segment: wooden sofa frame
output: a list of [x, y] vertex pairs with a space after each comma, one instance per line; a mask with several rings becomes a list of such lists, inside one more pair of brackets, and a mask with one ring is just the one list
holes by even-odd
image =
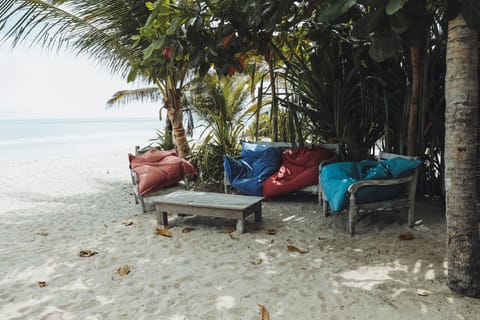
[[[338, 144], [325, 144], [320, 143], [314, 145], [333, 152], [336, 154], [332, 158], [322, 161], [319, 166], [319, 173], [321, 172], [321, 168], [326, 165], [332, 163], [340, 161], [340, 148]], [[316, 185], [308, 186], [296, 191], [307, 192], [320, 195], [318, 197], [319, 201], [323, 200], [321, 189], [321, 184], [319, 183]], [[288, 142], [254, 142], [246, 141], [249, 143], [256, 143], [273, 147], [277, 147], [292, 148], [292, 144]], [[224, 193], [228, 193], [228, 189], [231, 185], [227, 178], [225, 170], [224, 172], [224, 177], [223, 181], [224, 183]], [[237, 158], [240, 159], [240, 157]]]
[[[356, 182], [349, 186], [348, 191], [350, 194], [348, 210], [348, 231], [352, 236], [355, 231], [355, 219], [360, 209], [370, 210], [382, 208], [383, 209], [390, 209], [406, 207], [408, 208], [408, 219], [407, 223], [409, 227], [412, 227], [414, 223], [415, 205], [415, 198], [417, 181], [419, 168], [417, 167], [414, 171], [407, 176], [391, 179], [381, 179], [360, 181]], [[356, 193], [362, 188], [368, 186], [386, 186], [397, 185], [399, 184], [406, 184], [406, 187], [403, 193], [395, 199], [359, 204], [357, 202]], [[379, 160], [385, 160], [397, 157], [403, 158], [409, 160], [418, 160], [418, 157], [414, 157], [384, 152], [379, 153]], [[329, 214], [329, 207], [328, 202], [323, 194], [322, 197], [323, 214], [326, 218]]]
[[[189, 174], [185, 175], [182, 180], [175, 185], [141, 195], [139, 192], [138, 180], [139, 182], [138, 176], [135, 171], [130, 168], [130, 173], [132, 182], [132, 186], [135, 199], [135, 204], [140, 204], [142, 212], [143, 213], [147, 212], [146, 211], [145, 201], [144, 198], [156, 196], [170, 193], [174, 191], [181, 190], [189, 190], [193, 181], [194, 176]], [[141, 150], [139, 146], [135, 146], [135, 156], [145, 153], [149, 149], [142, 149]]]

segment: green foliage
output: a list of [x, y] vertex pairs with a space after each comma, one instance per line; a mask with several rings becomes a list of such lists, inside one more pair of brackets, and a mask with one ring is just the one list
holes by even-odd
[[330, 36], [329, 45], [312, 49], [312, 53], [308, 57], [306, 62], [301, 56], [289, 62], [284, 76], [290, 83], [295, 84], [294, 91], [299, 95], [301, 103], [290, 106], [308, 117], [318, 133], [323, 133], [322, 140], [333, 141], [349, 146], [351, 159], [364, 157], [368, 151], [383, 134], [383, 107], [380, 100], [382, 90], [380, 82], [376, 80], [371, 73], [375, 69], [374, 62], [369, 59], [364, 46], [354, 47], [351, 43], [342, 41], [331, 28], [323, 31]]
[[[284, 109], [279, 112], [279, 130], [278, 135], [280, 141], [292, 142], [291, 141], [297, 142], [294, 130], [291, 130], [290, 123], [291, 122], [289, 109], [282, 108]], [[271, 116], [267, 113], [261, 113], [258, 119], [258, 140], [268, 140], [271, 138], [272, 134]], [[245, 131], [245, 136], [253, 140], [255, 136], [257, 124], [256, 118], [248, 127]], [[293, 109], [290, 109], [293, 113]], [[307, 126], [309, 124], [303, 124]], [[300, 140], [303, 140], [303, 136]]]
[[48, 50], [69, 50], [79, 55], [89, 57], [111, 72], [125, 76], [129, 71], [132, 64], [136, 63], [141, 56], [143, 48], [140, 44], [137, 48], [131, 48], [132, 42], [131, 38], [148, 18], [149, 12], [141, 2], [132, 0], [90, 1], [54, 1], [0, 0], [0, 32], [2, 36], [1, 41], [10, 40], [14, 46], [24, 43], [31, 45], [38, 45]]
[[160, 150], [170, 150], [175, 148], [175, 145], [171, 137], [171, 130], [169, 136], [168, 132], [170, 131], [166, 130], [162, 131], [163, 130], [156, 130], [156, 137], [153, 138], [149, 140], [150, 142], [147, 148], [156, 148]]
[[322, 23], [330, 24], [334, 22], [342, 15], [344, 14], [353, 6], [359, 1], [355, 0], [341, 0], [322, 11], [319, 17], [318, 21]]
[[191, 90], [187, 94], [188, 105], [195, 113], [202, 129], [199, 140], [193, 147], [192, 161], [199, 170], [201, 181], [209, 183], [223, 181], [223, 155], [237, 155], [240, 148], [239, 141], [243, 133], [245, 124], [254, 113], [257, 105], [251, 103], [251, 98], [247, 89], [249, 80], [244, 77], [227, 78], [225, 77], [207, 76], [203, 78], [197, 78], [192, 84]]

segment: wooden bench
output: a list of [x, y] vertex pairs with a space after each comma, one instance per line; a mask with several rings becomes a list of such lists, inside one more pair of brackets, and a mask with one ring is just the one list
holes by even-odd
[[[348, 212], [348, 231], [352, 236], [355, 231], [355, 218], [360, 210], [391, 209], [404, 207], [408, 207], [408, 214], [407, 223], [409, 227], [412, 227], [414, 223], [415, 203], [415, 199], [417, 180], [419, 168], [417, 167], [412, 173], [407, 176], [401, 178], [368, 180], [355, 182], [349, 186], [348, 191], [350, 194]], [[357, 193], [361, 188], [371, 186], [385, 186], [400, 185], [405, 183], [405, 190], [401, 195], [393, 199], [359, 204], [357, 201]], [[379, 157], [380, 160], [385, 160], [397, 157], [403, 158], [409, 160], [418, 160], [418, 157], [414, 157], [384, 152], [380, 152]], [[323, 214], [326, 218], [329, 214], [329, 206], [328, 202], [324, 196], [322, 198]]]
[[[320, 143], [315, 145], [323, 149], [331, 151], [335, 154], [333, 157], [327, 160], [322, 161], [319, 166], [319, 174], [321, 171], [321, 167], [334, 162], [340, 161], [340, 149], [338, 144], [324, 144]], [[315, 194], [318, 194], [318, 197], [320, 204], [323, 198], [322, 195], [321, 185], [320, 182], [317, 184], [305, 187], [297, 191], [307, 192]], [[273, 147], [277, 148], [278, 147], [288, 149], [292, 148], [292, 144], [288, 142], [248, 142], [251, 143], [256, 143]], [[224, 185], [224, 193], [226, 194], [228, 193], [228, 189], [231, 185], [227, 178], [225, 171], [224, 172], [224, 177], [223, 181]]]
[[261, 222], [262, 207], [261, 204], [263, 197], [204, 192], [184, 191], [176, 191], [166, 195], [159, 196], [155, 203], [157, 218], [157, 223], [164, 226], [168, 225], [167, 212], [173, 213], [233, 219], [238, 220], [236, 227], [238, 233], [245, 233], [245, 218], [254, 213], [256, 222]]

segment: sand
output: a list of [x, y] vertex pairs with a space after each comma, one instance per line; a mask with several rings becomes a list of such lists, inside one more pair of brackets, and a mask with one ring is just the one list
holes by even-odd
[[[263, 202], [263, 222], [256, 225], [249, 217], [246, 233], [229, 232], [235, 225], [235, 221], [203, 217], [170, 217], [172, 238], [155, 234], [156, 222], [151, 199], [147, 200], [148, 213], [142, 214], [131, 193], [127, 150], [42, 160], [1, 162], [0, 207], [0, 319], [261, 319], [259, 304], [264, 306], [273, 319], [479, 319], [480, 300], [457, 296], [446, 287], [445, 224], [443, 206], [436, 200], [417, 201], [416, 226], [412, 229], [406, 228], [406, 211], [367, 215], [357, 225], [356, 235], [351, 237], [345, 233], [345, 215], [322, 218], [314, 197], [307, 195], [293, 195]], [[116, 270], [126, 264], [131, 271], [122, 277]], [[81, 250], [90, 250], [98, 253], [89, 257], [79, 257]], [[400, 240], [399, 235], [408, 232], [413, 233], [413, 240]], [[286, 246], [295, 246], [305, 253], [288, 251]], [[194, 228], [189, 232], [181, 232], [186, 228]]]

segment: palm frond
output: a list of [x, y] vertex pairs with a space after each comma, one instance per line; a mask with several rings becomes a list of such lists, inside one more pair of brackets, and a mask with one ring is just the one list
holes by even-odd
[[128, 90], [121, 90], [116, 92], [112, 96], [106, 103], [106, 107], [109, 108], [116, 106], [123, 106], [132, 102], [157, 102], [161, 100], [162, 96], [158, 88], [154, 87], [149, 88], [143, 88]]
[[45, 49], [57, 51], [62, 49], [70, 51], [80, 56], [86, 56], [92, 58], [109, 71], [126, 76], [130, 68], [141, 56], [142, 47], [132, 48], [132, 36], [138, 33], [138, 28], [142, 26], [148, 17], [149, 13], [143, 2], [131, 0], [91, 1], [59, 1], [19, 0], [15, 1], [7, 0], [0, 0], [0, 41], [12, 40], [13, 47], [25, 42], [31, 45], [37, 45]]

